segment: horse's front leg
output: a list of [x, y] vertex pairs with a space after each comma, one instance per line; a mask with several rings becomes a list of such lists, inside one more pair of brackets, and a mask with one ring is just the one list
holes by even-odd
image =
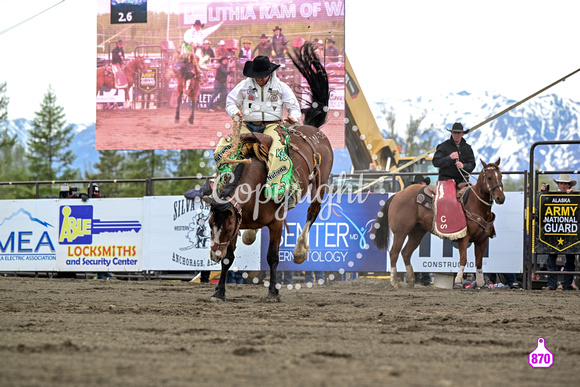
[[180, 108], [182, 93], [179, 93], [177, 99], [177, 104], [175, 118], [175, 122], [178, 123], [180, 119]]
[[483, 256], [488, 244], [489, 239], [486, 238], [485, 240], [474, 245], [475, 260], [476, 270], [476, 283], [477, 287], [481, 287], [485, 285], [485, 281], [483, 273], [482, 264]]
[[192, 107], [190, 116], [188, 120], [189, 124], [193, 124], [194, 122], [194, 117], [195, 105], [195, 101], [192, 100]]
[[308, 255], [309, 249], [309, 232], [312, 225], [316, 219], [320, 211], [321, 205], [320, 201], [316, 197], [311, 203], [308, 208], [307, 213], [307, 220], [304, 227], [302, 232], [297, 239], [297, 242], [293, 252], [293, 257], [294, 263], [300, 264], [305, 261]]
[[279, 301], [279, 289], [280, 287], [277, 283], [277, 269], [279, 262], [279, 246], [282, 234], [283, 227], [283, 222], [279, 221], [274, 224], [269, 226], [269, 242], [267, 256], [267, 261], [270, 268], [270, 282], [267, 300]]
[[227, 249], [226, 254], [221, 261], [221, 271], [220, 278], [216, 287], [214, 295], [209, 299], [212, 301], [226, 301], [226, 289], [225, 285], [229, 269], [233, 263], [234, 259], [234, 249], [230, 243]]
[[131, 107], [129, 97], [130, 99], [130, 96], [129, 92], [130, 88], [125, 88], [124, 90], [125, 98], [123, 106], [124, 109], [127, 109]]
[[467, 259], [467, 251], [469, 240], [465, 237], [458, 240], [458, 248], [460, 256], [459, 268], [456, 276], [453, 288], [458, 289], [463, 289], [463, 282], [464, 270], [466, 265]]

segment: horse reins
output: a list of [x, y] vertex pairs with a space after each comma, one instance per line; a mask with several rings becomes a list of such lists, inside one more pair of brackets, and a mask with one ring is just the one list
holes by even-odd
[[[490, 201], [489, 203], [484, 200], [478, 196], [476, 192], [472, 190], [473, 193], [479, 201], [490, 207], [492, 207], [493, 203], [493, 191], [498, 188], [503, 188], [503, 184], [499, 183], [493, 187], [490, 187], [489, 183], [485, 180], [486, 185], [490, 195]], [[469, 181], [465, 178], [465, 175], [461, 172], [465, 172], [468, 176], [470, 172], [468, 172], [462, 168], [457, 167], [463, 177], [464, 181], [469, 185]], [[485, 168], [484, 167], [483, 172], [485, 172], [489, 170], [495, 170], [498, 168], [494, 166], [489, 166]]]
[[[492, 219], [490, 222], [486, 221], [482, 216], [478, 215], [472, 213], [466, 209], [462, 201], [462, 206], [467, 218], [475, 222], [487, 232], [493, 225], [495, 218], [495, 214], [491, 211]], [[484, 179], [488, 190], [490, 195], [490, 204], [478, 196], [474, 189], [470, 190], [476, 197], [479, 201], [491, 208], [493, 204], [493, 191], [498, 188], [503, 188], [503, 184], [499, 183], [493, 187], [491, 187], [486, 179]], [[499, 169], [495, 166], [488, 166], [481, 171], [486, 172], [489, 170], [495, 170]], [[460, 172], [462, 171], [468, 173], [468, 172], [461, 168], [457, 167]]]

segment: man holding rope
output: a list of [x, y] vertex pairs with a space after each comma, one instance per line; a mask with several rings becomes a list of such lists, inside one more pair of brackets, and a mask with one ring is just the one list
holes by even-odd
[[463, 125], [457, 122], [452, 125], [450, 138], [437, 146], [432, 162], [435, 167], [439, 169], [438, 181], [450, 180], [454, 180], [457, 184], [469, 181], [469, 175], [475, 168], [475, 160], [473, 150], [463, 137], [470, 130], [463, 130]]
[[[288, 111], [287, 124], [297, 124], [302, 116], [299, 103], [291, 88], [277, 77], [275, 71], [280, 65], [271, 63], [267, 56], [258, 56], [252, 61], [248, 61], [244, 64], [243, 75], [247, 77], [243, 80], [228, 94], [226, 102], [226, 111], [234, 121], [234, 125], [242, 121], [240, 133], [263, 133], [272, 137], [272, 143], [269, 151], [267, 164], [268, 172], [264, 192], [267, 199], [277, 201], [288, 200], [288, 209], [295, 207], [295, 192], [291, 158], [288, 155], [289, 138], [288, 133], [283, 121], [283, 107]], [[224, 156], [232, 147], [233, 136], [229, 138], [222, 138], [214, 151], [214, 156], [217, 166], [217, 173], [224, 179], [232, 169], [232, 163], [226, 161]]]
[[432, 162], [439, 170], [436, 196], [434, 204], [434, 234], [442, 238], [453, 240], [461, 238], [466, 235], [467, 227], [466, 220], [461, 206], [456, 197], [457, 187], [460, 183], [469, 184], [469, 174], [475, 169], [475, 160], [473, 150], [463, 137], [470, 130], [464, 130], [461, 123], [455, 122], [452, 127], [450, 138], [437, 146]]

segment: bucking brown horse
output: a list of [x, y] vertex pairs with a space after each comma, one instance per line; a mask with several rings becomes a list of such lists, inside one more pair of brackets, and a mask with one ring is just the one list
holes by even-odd
[[[180, 119], [180, 106], [182, 102], [185, 102], [185, 98], [189, 97], [192, 105], [191, 109], [191, 113], [188, 120], [189, 124], [193, 124], [194, 120], [194, 114], [199, 95], [201, 80], [203, 74], [199, 64], [198, 57], [194, 54], [190, 54], [188, 58], [191, 68], [188, 73], [191, 78], [187, 79], [181, 69], [182, 68], [176, 69], [174, 66], [174, 71], [177, 81], [177, 104], [175, 118], [176, 124]], [[187, 64], [182, 63], [182, 66], [186, 66]]]
[[[279, 300], [279, 286], [276, 282], [277, 269], [279, 262], [279, 247], [283, 231], [285, 215], [288, 209], [283, 200], [281, 204], [266, 199], [262, 189], [266, 182], [267, 170], [265, 161], [257, 159], [255, 152], [250, 154], [248, 163], [240, 163], [234, 170], [234, 178], [219, 191], [203, 198], [210, 204], [211, 250], [210, 258], [217, 262], [221, 261], [221, 275], [211, 300], [225, 300], [225, 284], [227, 273], [234, 261], [234, 253], [240, 230], [246, 230], [243, 239], [246, 244], [246, 233], [267, 227], [269, 231], [269, 239], [267, 261], [270, 268], [270, 276], [267, 300]], [[312, 97], [308, 108], [302, 110], [304, 114], [304, 125], [293, 125], [288, 128], [290, 139], [290, 155], [301, 192], [297, 200], [309, 194], [309, 204], [305, 225], [294, 250], [294, 263], [301, 263], [306, 260], [309, 249], [309, 231], [320, 211], [322, 201], [328, 187], [326, 183], [332, 169], [333, 161], [333, 152], [329, 139], [319, 128], [325, 123], [330, 95], [327, 73], [317, 58], [311, 43], [306, 43], [297, 54], [290, 55], [294, 64], [306, 79], [310, 87]], [[259, 143], [264, 143], [267, 136], [254, 133]]]

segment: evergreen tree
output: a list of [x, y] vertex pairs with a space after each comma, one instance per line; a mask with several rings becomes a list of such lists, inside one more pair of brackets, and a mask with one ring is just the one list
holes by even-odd
[[7, 84], [8, 83], [4, 82], [0, 84], [0, 129], [4, 129], [5, 122], [8, 118], [7, 109], [9, 101], [9, 97], [6, 97]]
[[[144, 150], [142, 151], [133, 151], [128, 154], [127, 162], [125, 164], [125, 179], [142, 179], [145, 177], [169, 177], [168, 167], [171, 160], [171, 152], [167, 151]], [[146, 189], [144, 183], [133, 183], [128, 185], [123, 190], [123, 196], [141, 197], [146, 195]], [[169, 191], [167, 182], [155, 182], [154, 187], [154, 195], [167, 195]]]
[[435, 136], [435, 130], [432, 124], [429, 129], [425, 129], [421, 130], [420, 127], [421, 123], [426, 115], [425, 111], [422, 116], [416, 119], [411, 116], [407, 125], [405, 136], [403, 149], [405, 156], [418, 156], [432, 149]]
[[[107, 150], [105, 151], [99, 151], [99, 160], [91, 166], [97, 171], [95, 172], [86, 172], [85, 180], [119, 180], [125, 178], [124, 174], [126, 158], [125, 153], [114, 150]], [[102, 194], [108, 197], [121, 197], [123, 192], [121, 184], [113, 183], [98, 183]]]
[[72, 125], [66, 126], [65, 116], [63, 112], [64, 108], [56, 104], [56, 97], [50, 85], [47, 94], [45, 94], [40, 111], [36, 112], [28, 143], [28, 157], [30, 162], [29, 169], [32, 179], [37, 180], [49, 180], [72, 179], [79, 178], [79, 171], [71, 168], [72, 163], [76, 157], [70, 149], [66, 149], [70, 146], [74, 137], [73, 129]]
[[191, 180], [175, 180], [171, 182], [170, 189], [170, 194], [175, 195], [179, 195], [199, 185], [203, 184], [204, 180], [200, 180], [203, 178], [213, 174], [215, 170], [213, 166], [213, 159], [210, 151], [196, 150], [180, 150], [174, 156], [174, 164], [176, 168], [173, 172], [173, 176], [178, 177], [195, 177], [199, 179]]
[[[24, 147], [18, 142], [16, 134], [11, 137], [6, 126], [6, 121], [8, 117], [7, 111], [9, 99], [6, 95], [6, 82], [0, 84], [0, 162], [2, 166], [0, 170], [0, 181], [5, 182], [23, 181], [27, 180], [26, 165], [26, 160], [24, 156]], [[24, 185], [4, 185], [0, 187], [0, 197], [5, 199], [10, 198], [16, 199], [19, 198], [29, 198], [33, 197], [33, 191], [32, 187]]]

